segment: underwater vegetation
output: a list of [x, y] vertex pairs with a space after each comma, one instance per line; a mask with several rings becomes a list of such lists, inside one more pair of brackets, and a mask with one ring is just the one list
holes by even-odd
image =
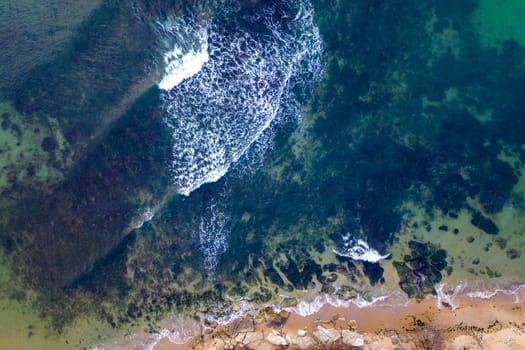
[[447, 255], [446, 251], [442, 249], [438, 249], [429, 243], [423, 243], [415, 241], [409, 241], [409, 247], [411, 250], [411, 254], [404, 257], [402, 262], [394, 261], [394, 265], [400, 278], [400, 286], [402, 290], [406, 292], [409, 297], [415, 297], [422, 298], [428, 294], [434, 293], [434, 286], [441, 281], [442, 277], [441, 271], [446, 268], [447, 264], [446, 259]]
[[[33, 134], [41, 156], [24, 165], [23, 178], [11, 174], [23, 172], [10, 157], [3, 172], [0, 241], [5, 261], [20, 278], [14, 282], [38, 292], [36, 307], [59, 333], [78, 316], [91, 315], [116, 328], [140, 324], [155, 332], [155, 323], [171, 311], [209, 313], [228, 303], [226, 296], [260, 302], [275, 300], [279, 295], [314, 288], [349, 300], [387, 282], [383, 263], [368, 263], [332, 254], [342, 234], [349, 232], [384, 255], [389, 254], [406, 219], [405, 203], [412, 202], [431, 216], [457, 217], [463, 212], [482, 235], [489, 235], [511, 261], [521, 257], [521, 247], [509, 247], [495, 218], [508, 204], [524, 211], [523, 193], [516, 191], [525, 157], [525, 133], [524, 48], [513, 39], [503, 41], [499, 47], [484, 46], [469, 19], [478, 6], [478, 1], [312, 1], [324, 45], [324, 78], [310, 94], [301, 95], [302, 119], [285, 118], [275, 128], [276, 134], [260, 165], [246, 171], [249, 155], [237, 162], [219, 182], [204, 185], [187, 196], [176, 195], [167, 169], [171, 158], [171, 135], [163, 123], [159, 89], [153, 85], [158, 74], [151, 66], [151, 52], [156, 50], [153, 30], [144, 23], [147, 16], [167, 17], [192, 11], [197, 1], [166, 8], [166, 1], [137, 2], [144, 11], [142, 17], [116, 2], [104, 2], [85, 19], [62, 52], [50, 61], [33, 67], [2, 92], [1, 130], [13, 140], [0, 154], [12, 154], [21, 135]], [[416, 299], [434, 291], [434, 285], [451, 272], [451, 254], [429, 240], [409, 239], [408, 254], [391, 258], [403, 291]], [[267, 2], [239, 2], [238, 10], [247, 18], [263, 8]], [[57, 172], [38, 176], [41, 164], [49, 163]], [[438, 227], [440, 234], [459, 234], [444, 224]], [[468, 234], [466, 244], [474, 242], [474, 233]], [[47, 130], [60, 130], [63, 137]], [[226, 24], [234, 18], [221, 18]]]

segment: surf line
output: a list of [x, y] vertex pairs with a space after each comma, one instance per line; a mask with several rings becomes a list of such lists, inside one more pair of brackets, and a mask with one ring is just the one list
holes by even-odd
[[298, 11], [289, 23], [276, 23], [272, 18], [273, 12], [268, 11], [258, 19], [268, 31], [265, 35], [238, 26], [224, 28], [212, 21], [204, 28], [191, 26], [183, 22], [172, 23], [169, 32], [184, 31], [187, 40], [164, 54], [165, 74], [158, 85], [163, 91], [165, 123], [172, 133], [173, 146], [172, 151], [173, 158], [169, 170], [177, 192], [186, 196], [203, 184], [218, 181], [228, 170], [270, 126], [285, 102], [296, 99], [290, 87], [293, 81], [320, 80], [322, 46], [319, 32], [313, 21], [313, 11], [308, 2], [300, 1]]

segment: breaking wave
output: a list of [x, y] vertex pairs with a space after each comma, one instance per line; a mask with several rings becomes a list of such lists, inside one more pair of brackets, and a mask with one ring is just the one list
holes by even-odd
[[322, 72], [321, 56], [322, 48], [319, 32], [313, 20], [313, 9], [307, 1], [295, 1], [295, 12], [283, 14], [278, 6], [269, 6], [256, 16], [251, 27], [235, 23], [226, 25], [212, 20], [204, 27], [179, 20], [162, 26], [170, 36], [179, 35], [178, 46], [165, 53], [165, 73], [159, 84], [159, 88], [163, 89], [162, 98], [166, 115], [164, 120], [172, 135], [172, 161], [169, 167], [174, 185], [180, 194], [188, 195], [203, 184], [217, 181], [226, 173], [232, 164], [241, 158], [269, 127], [285, 105], [297, 103], [296, 92], [321, 78]]
[[459, 299], [464, 296], [469, 298], [486, 299], [491, 299], [500, 294], [514, 297], [514, 303], [521, 303], [525, 298], [525, 284], [511, 284], [507, 286], [496, 286], [482, 287], [475, 284], [472, 285], [465, 281], [454, 285], [450, 285], [443, 283], [439, 284], [434, 287], [436, 291], [436, 304], [439, 308], [448, 307], [454, 310], [460, 306]]
[[381, 261], [390, 257], [390, 254], [382, 255], [376, 250], [370, 247], [367, 242], [361, 239], [354, 239], [350, 233], [341, 236], [342, 242], [342, 247], [337, 248], [333, 250], [335, 254], [341, 256], [350, 258], [354, 260], [364, 261], [372, 263], [377, 263]]
[[355, 299], [343, 300], [338, 298], [337, 296], [325, 294], [321, 294], [309, 299], [302, 300], [298, 302], [297, 306], [284, 308], [294, 312], [304, 317], [312, 315], [318, 312], [326, 305], [330, 305], [336, 307], [348, 307], [352, 305], [362, 308], [374, 306], [378, 307], [393, 306], [404, 306], [408, 305], [409, 299], [403, 292], [393, 292], [391, 293], [370, 298], [365, 298], [361, 295], [358, 295]]

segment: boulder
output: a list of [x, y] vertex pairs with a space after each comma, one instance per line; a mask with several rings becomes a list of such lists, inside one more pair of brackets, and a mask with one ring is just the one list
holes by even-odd
[[294, 345], [300, 349], [311, 349], [315, 346], [316, 342], [313, 338], [310, 337], [305, 335], [301, 336], [296, 336], [291, 333], [288, 333], [286, 337], [289, 342], [289, 343]]
[[331, 328], [325, 328], [321, 326], [317, 326], [316, 330], [314, 332], [314, 336], [322, 343], [331, 343], [336, 341], [340, 339], [341, 335], [338, 330]]
[[233, 320], [228, 326], [232, 332], [239, 333], [253, 332], [255, 328], [255, 323], [253, 318], [251, 317], [241, 317]]
[[281, 307], [296, 307], [298, 303], [297, 299], [292, 297], [284, 297], [280, 304]]
[[244, 345], [254, 345], [264, 340], [263, 332], [259, 331], [254, 331], [252, 332], [240, 333], [235, 337], [235, 341], [238, 343], [242, 343]]
[[343, 330], [342, 333], [343, 343], [350, 346], [358, 347], [362, 347], [364, 344], [364, 337], [360, 334], [356, 332], [349, 330]]
[[289, 344], [288, 340], [276, 331], [272, 331], [266, 336], [266, 340], [270, 343], [274, 345], [281, 346], [285, 346]]

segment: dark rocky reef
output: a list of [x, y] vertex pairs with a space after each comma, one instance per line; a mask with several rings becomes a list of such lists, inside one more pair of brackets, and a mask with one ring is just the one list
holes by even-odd
[[[130, 224], [139, 214], [139, 209], [160, 201], [169, 189], [165, 163], [169, 156], [168, 138], [151, 101], [158, 99], [158, 91], [154, 88], [133, 104], [133, 106], [101, 143], [88, 150], [84, 159], [78, 162], [67, 179], [50, 193], [34, 192], [31, 197], [19, 201], [12, 212], [17, 214], [9, 220], [4, 231], [16, 242], [17, 249], [12, 256], [14, 269], [34, 288], [44, 293], [61, 290], [79, 275], [92, 267], [94, 263], [115, 247], [130, 230]], [[55, 145], [51, 139], [45, 140], [42, 146], [51, 152]], [[150, 196], [149, 202], [142, 199], [140, 193]]]
[[434, 285], [440, 282], [442, 278], [441, 271], [447, 267], [447, 263], [446, 259], [447, 255], [445, 250], [437, 248], [430, 243], [423, 243], [415, 241], [410, 241], [409, 246], [411, 250], [411, 254], [405, 256], [402, 262], [398, 261], [393, 262], [394, 265], [400, 278], [400, 288], [407, 293], [409, 297], [422, 298], [427, 294], [434, 293]]
[[471, 224], [477, 227], [483, 231], [488, 234], [495, 235], [499, 234], [499, 230], [496, 224], [490, 219], [484, 216], [479, 212], [477, 211], [472, 214]]

